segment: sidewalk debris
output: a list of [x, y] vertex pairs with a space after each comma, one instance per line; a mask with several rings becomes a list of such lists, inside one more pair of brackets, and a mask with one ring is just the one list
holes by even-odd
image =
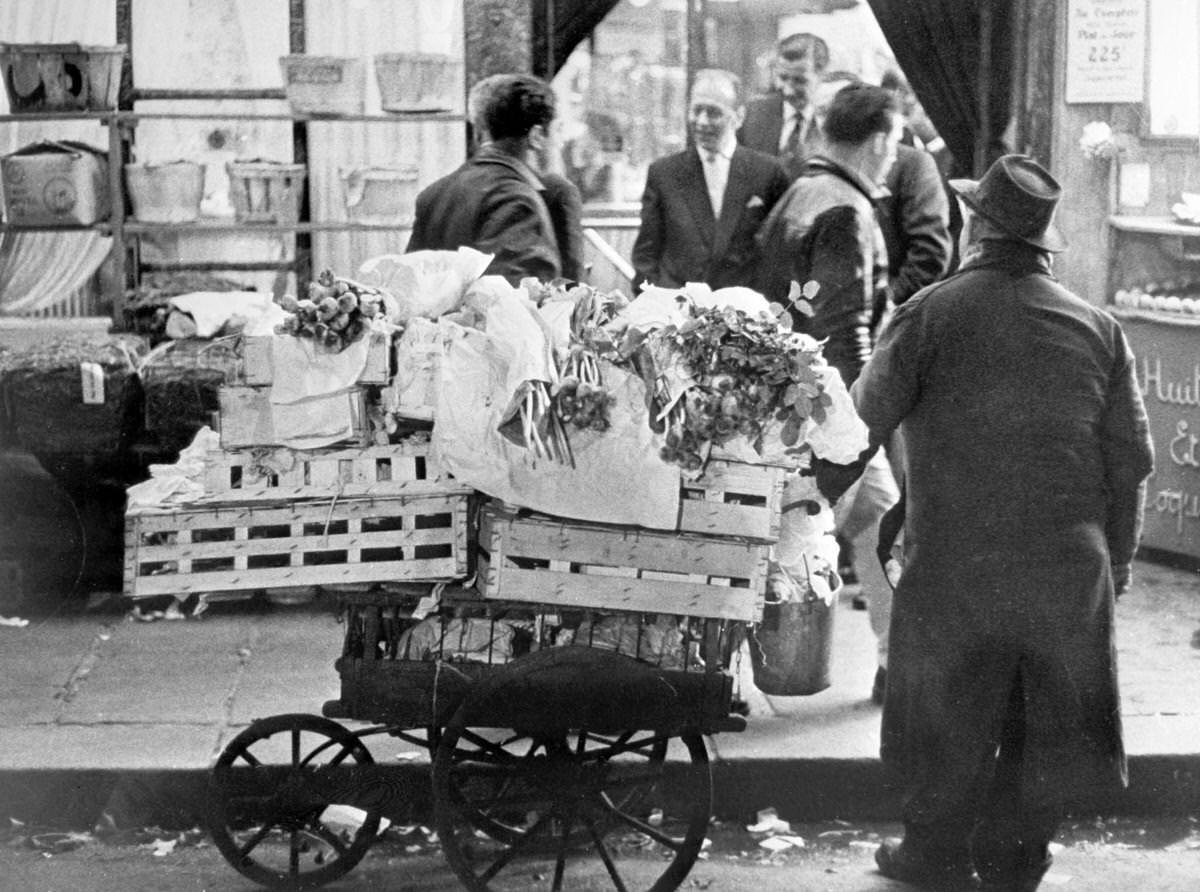
[[757, 819], [756, 823], [747, 826], [746, 831], [753, 833], [764, 833], [772, 835], [791, 834], [791, 825], [779, 817], [774, 807], [761, 810], [756, 815]]

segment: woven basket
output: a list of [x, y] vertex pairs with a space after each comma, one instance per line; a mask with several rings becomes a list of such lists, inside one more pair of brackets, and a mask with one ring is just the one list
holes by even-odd
[[51, 111], [110, 110], [116, 109], [121, 77], [121, 68], [127, 47], [123, 44], [112, 46], [87, 46], [74, 43], [61, 44], [0, 44], [0, 67], [12, 113], [17, 114]]
[[125, 164], [125, 177], [135, 217], [138, 221], [162, 223], [192, 222], [199, 218], [204, 186], [204, 168], [197, 162], [182, 160], [161, 164]]
[[462, 62], [446, 55], [413, 53], [377, 54], [373, 62], [380, 93], [382, 110], [390, 112], [429, 112], [450, 110], [455, 107], [454, 92], [461, 79]]
[[280, 58], [286, 93], [293, 112], [300, 114], [331, 115], [343, 114], [352, 115], [363, 113], [365, 102], [365, 67], [362, 60], [357, 58], [332, 56], [288, 55]]
[[232, 161], [225, 164], [229, 179], [230, 196], [237, 222], [266, 222], [277, 223], [298, 222], [306, 172], [306, 165], [263, 161]]
[[418, 178], [418, 168], [410, 166], [394, 167], [371, 167], [342, 171], [341, 175], [348, 219], [354, 222], [402, 226], [411, 224], [414, 218]]

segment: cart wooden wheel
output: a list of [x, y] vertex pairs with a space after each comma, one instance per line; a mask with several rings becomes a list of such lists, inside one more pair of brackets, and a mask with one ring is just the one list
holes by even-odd
[[[711, 809], [711, 780], [707, 752], [701, 734], [631, 730], [599, 732], [580, 727], [515, 730], [492, 728], [490, 718], [480, 727], [479, 715], [492, 712], [505, 693], [494, 684], [465, 700], [441, 732], [433, 767], [434, 804], [437, 829], [447, 860], [465, 886], [472, 891], [596, 888], [658, 892], [676, 889], [691, 869], [704, 842]], [[662, 805], [662, 781], [668, 769], [684, 773], [672, 787], [686, 792], [686, 801], [673, 807]], [[644, 850], [656, 843], [667, 856], [621, 858], [631, 849]], [[666, 761], [669, 743], [680, 743], [687, 760]], [[659, 805], [665, 813], [661, 824], [650, 817]]]
[[375, 782], [372, 756], [358, 737], [331, 719], [305, 714], [285, 714], [258, 720], [230, 741], [211, 772], [209, 784], [208, 829], [219, 852], [238, 872], [265, 886], [289, 889], [311, 889], [344, 875], [363, 858], [378, 833], [385, 790]]

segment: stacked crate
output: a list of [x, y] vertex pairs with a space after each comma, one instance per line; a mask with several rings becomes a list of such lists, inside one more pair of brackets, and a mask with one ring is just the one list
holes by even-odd
[[[297, 450], [279, 447], [264, 419], [270, 413], [268, 372], [249, 347], [242, 382], [221, 388], [221, 448], [206, 454], [202, 495], [182, 505], [129, 508], [125, 521], [125, 595], [135, 598], [165, 596], [246, 597], [258, 591], [282, 593], [317, 586], [362, 587], [404, 581], [439, 581], [466, 577], [471, 544], [468, 534], [470, 490], [444, 475], [431, 457], [427, 435], [414, 434], [401, 442], [369, 445], [364, 414], [363, 437], [323, 449]], [[386, 376], [388, 344], [384, 341], [382, 370], [369, 362], [367, 376]], [[350, 391], [363, 401], [363, 386]]]
[[683, 482], [678, 522], [673, 532], [591, 523], [529, 513], [495, 502], [484, 507], [479, 524], [477, 586], [484, 599], [559, 605], [565, 609], [575, 608], [662, 614], [754, 622], [761, 618], [771, 544], [777, 539], [785, 470], [779, 467], [712, 460], [699, 480]]

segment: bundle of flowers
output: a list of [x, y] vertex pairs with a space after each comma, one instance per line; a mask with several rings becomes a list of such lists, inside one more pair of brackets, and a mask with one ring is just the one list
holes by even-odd
[[[641, 362], [654, 376], [654, 417], [664, 423], [666, 442], [660, 456], [690, 472], [702, 469], [711, 448], [742, 438], [761, 456], [766, 438], [778, 437], [785, 446], [784, 453], [798, 458], [807, 451], [801, 437], [808, 419], [820, 423], [832, 401], [826, 393], [821, 371], [825, 366], [819, 343], [808, 336], [790, 331], [768, 312], [758, 316], [730, 307], [690, 305], [688, 320], [653, 331], [641, 346]], [[665, 361], [679, 366], [666, 375], [661, 374]], [[674, 377], [674, 387], [663, 382]]]

